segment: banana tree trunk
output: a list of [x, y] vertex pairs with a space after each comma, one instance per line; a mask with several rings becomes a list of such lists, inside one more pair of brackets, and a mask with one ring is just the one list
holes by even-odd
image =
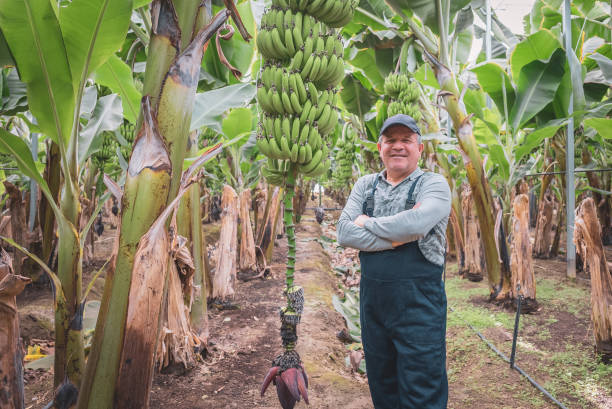
[[280, 212], [282, 193], [282, 188], [274, 188], [273, 193], [268, 195], [268, 210], [266, 213], [258, 239], [257, 244], [264, 254], [265, 255], [266, 263], [270, 264], [272, 259], [272, 255], [276, 234], [277, 224]]
[[242, 273], [251, 274], [257, 272], [257, 263], [255, 249], [255, 244], [252, 226], [250, 217], [251, 199], [251, 193], [249, 189], [245, 189], [240, 193], [239, 200], [239, 217], [241, 229], [240, 240], [239, 263], [239, 269]]
[[601, 228], [597, 218], [596, 205], [592, 198], [587, 198], [579, 206], [575, 223], [575, 241], [577, 250], [585, 264], [585, 270], [590, 271], [591, 281], [591, 314], [596, 352], [602, 355], [604, 362], [612, 362], [612, 279], [601, 239]]
[[[205, 344], [208, 337], [208, 328], [207, 305], [206, 301], [208, 288], [205, 278], [204, 278], [208, 268], [208, 257], [206, 253], [206, 248], [202, 231], [202, 221], [200, 201], [200, 183], [194, 183], [184, 197], [181, 203], [187, 202], [187, 218], [183, 221], [188, 223], [182, 227], [180, 222], [178, 228], [179, 234], [186, 237], [191, 245], [191, 251], [193, 259], [194, 267], [192, 290], [190, 294], [186, 294], [187, 305], [190, 305], [190, 312], [191, 324], [196, 332]], [[190, 156], [197, 156], [197, 135], [193, 131], [190, 136], [189, 147]], [[181, 208], [179, 208], [179, 214], [178, 219], [183, 220], [180, 216]]]
[[[553, 236], [552, 231], [553, 224], [554, 198], [552, 194], [547, 192], [539, 199], [538, 213], [535, 232], [534, 247], [534, 256], [538, 258], [549, 258], [551, 249]], [[546, 187], [543, 179], [542, 189], [548, 188]]]
[[[3, 183], [9, 198], [9, 201], [8, 205], [10, 213], [10, 218], [12, 235], [12, 239], [18, 244], [28, 249], [29, 247], [27, 231], [28, 231], [25, 212], [26, 207], [22, 200], [22, 193], [18, 187], [6, 180]], [[19, 275], [22, 273], [23, 256], [16, 248], [13, 253], [13, 268], [14, 274]]]
[[555, 159], [562, 174], [557, 176], [556, 180], [558, 182], [560, 197], [558, 205], [556, 229], [550, 251], [550, 257], [553, 258], [557, 256], [559, 252], [561, 235], [564, 224], [566, 194], [566, 178], [565, 174], [566, 168], [566, 150], [565, 146], [566, 140], [566, 128], [562, 126], [552, 139], [552, 148], [555, 153]]
[[482, 252], [482, 243], [478, 221], [478, 217], [475, 212], [473, 195], [471, 189], [466, 186], [462, 193], [463, 224], [463, 236], [465, 240], [464, 246], [465, 256], [464, 268], [459, 270], [460, 274], [470, 280], [475, 282], [482, 281], [483, 277], [484, 260]]
[[[55, 217], [45, 195], [42, 195], [39, 206], [39, 217], [42, 233], [42, 260], [49, 264], [55, 240]], [[46, 182], [53, 197], [55, 198], [56, 204], [58, 204], [59, 193], [60, 189], [60, 154], [59, 147], [55, 142], [51, 142], [47, 150], [47, 161], [43, 177]]]
[[512, 235], [511, 261], [510, 261], [512, 276], [512, 298], [517, 299], [520, 295], [524, 298], [521, 312], [528, 313], [537, 310], [538, 306], [536, 299], [536, 282], [533, 268], [532, 251], [529, 230], [529, 199], [527, 194], [518, 194], [513, 202]]
[[[607, 197], [601, 194], [598, 190], [603, 190], [603, 184], [596, 172], [587, 172], [586, 175], [589, 185], [595, 189], [592, 193], [596, 206], [598, 218], [601, 224], [602, 244], [607, 245], [612, 244], [612, 221], [610, 217], [611, 213], [611, 207]], [[582, 161], [584, 166], [591, 164], [592, 160], [592, 156], [587, 147], [582, 150]]]
[[225, 185], [223, 189], [222, 202], [222, 217], [221, 228], [217, 253], [216, 268], [213, 280], [213, 290], [212, 297], [222, 302], [233, 296], [236, 273], [237, 247], [238, 202], [238, 196], [231, 186]]
[[[502, 262], [497, 244], [495, 227], [496, 211], [491, 189], [483, 168], [483, 162], [473, 132], [473, 127], [469, 117], [466, 113], [463, 105], [459, 100], [460, 95], [453, 72], [426, 50], [423, 50], [434, 71], [444, 99], [446, 108], [452, 120], [462, 153], [468, 180], [472, 190], [483, 244], [491, 300], [502, 301], [509, 297], [510, 291], [510, 272], [508, 267]], [[505, 237], [499, 241], [500, 245], [505, 245]]]
[[[159, 309], [162, 298], [154, 297], [150, 313], [158, 313], [151, 330], [143, 334], [137, 330], [126, 332], [126, 320], [133, 305], [128, 298], [131, 293], [130, 283], [139, 278], [133, 275], [136, 248], [143, 235], [176, 195], [178, 191], [189, 131], [194, 98], [199, 77], [203, 46], [227, 20], [230, 12], [222, 10], [205, 29], [200, 30], [193, 40], [180, 55], [176, 55], [180, 33], [173, 5], [169, 0], [160, 0], [153, 5], [156, 14], [154, 32], [161, 37], [156, 45], [150, 44], [146, 71], [152, 70], [148, 80], [145, 72], [145, 93], [160, 97], [157, 106], [152, 108], [148, 96], [143, 97], [142, 117], [139, 137], [134, 143], [122, 204], [122, 218], [118, 252], [114, 274], [108, 276], [96, 329], [91, 355], [88, 361], [87, 375], [79, 399], [78, 408], [106, 408], [123, 403], [116, 398], [125, 392], [126, 385], [117, 381], [120, 363], [126, 365], [120, 374], [126, 377], [130, 374], [146, 388], [150, 387], [154, 349], [159, 327]], [[126, 345], [147, 345], [145, 358], [142, 364], [151, 368], [137, 368], [138, 363], [123, 361], [121, 357], [133, 350], [123, 351]], [[140, 370], [148, 371], [145, 377], [141, 376]], [[157, 111], [157, 118], [153, 117], [152, 110]], [[164, 278], [160, 292], [164, 293]], [[149, 277], [150, 281], [160, 277]]]
[[4, 345], [0, 354], [0, 372], [2, 376], [2, 382], [0, 382], [0, 409], [24, 409], [23, 356], [20, 336], [19, 321], [17, 310], [16, 295], [22, 292], [31, 279], [13, 273], [10, 256], [3, 249], [0, 259], [0, 345]]
[[122, 342], [123, 342], [133, 268], [138, 243], [164, 209], [169, 188], [171, 169], [169, 157], [152, 115], [149, 100], [146, 96], [143, 101], [144, 119], [135, 142], [126, 177], [123, 195], [118, 250], [114, 268], [107, 275], [103, 297], [84, 380], [79, 396], [78, 408], [113, 408], [116, 383], [118, 377]]

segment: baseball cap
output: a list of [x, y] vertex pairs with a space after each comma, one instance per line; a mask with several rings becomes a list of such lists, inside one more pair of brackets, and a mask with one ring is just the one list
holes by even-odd
[[396, 125], [402, 125], [408, 128], [414, 132], [418, 135], [421, 136], [420, 130], [415, 120], [411, 116], [404, 114], [397, 114], [391, 117], [390, 117], [384, 122], [382, 127], [380, 131], [379, 138], [382, 137], [383, 133], [390, 127]]

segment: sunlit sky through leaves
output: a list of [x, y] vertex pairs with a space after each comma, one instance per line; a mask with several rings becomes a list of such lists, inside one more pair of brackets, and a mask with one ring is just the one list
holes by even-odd
[[[514, 33], [519, 34], [524, 34], [523, 19], [531, 10], [535, 0], [491, 0], [491, 6], [500, 20]], [[470, 60], [474, 61], [482, 48], [482, 39], [474, 39], [470, 56]], [[476, 17], [475, 22], [484, 29], [485, 28], [484, 24]]]

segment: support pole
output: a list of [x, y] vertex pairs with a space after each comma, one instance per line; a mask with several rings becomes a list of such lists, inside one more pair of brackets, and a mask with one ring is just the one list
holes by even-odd
[[[485, 49], [486, 61], [490, 61], [492, 57], [491, 40], [491, 9], [490, 0], [485, 0], [486, 14], [486, 29], [484, 41], [485, 41]], [[491, 109], [492, 105], [492, 101], [488, 93], [486, 99], [487, 108]]]
[[[574, 158], [574, 123], [572, 115], [573, 113], [573, 102], [574, 96], [571, 92], [568, 108], [568, 120], [566, 136], [567, 140], [566, 147], [566, 236], [566, 272], [568, 277], [572, 279], [576, 277], [576, 249], [573, 241], [574, 233], [575, 197]], [[563, 25], [564, 39], [566, 52], [572, 51], [571, 22], [570, 0], [564, 0], [563, 19]], [[569, 61], [568, 55], [568, 65], [570, 70], [572, 70], [572, 65]]]

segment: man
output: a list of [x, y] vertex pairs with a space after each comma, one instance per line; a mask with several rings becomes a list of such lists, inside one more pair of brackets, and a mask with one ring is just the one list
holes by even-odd
[[446, 322], [446, 298], [442, 276], [445, 259], [445, 233], [451, 206], [450, 188], [443, 176], [432, 172], [423, 172], [417, 165], [423, 149], [420, 131], [414, 119], [407, 115], [400, 114], [386, 119], [381, 130], [377, 147], [385, 168], [382, 172], [361, 177], [355, 184], [337, 225], [338, 241], [340, 245], [359, 249], [361, 266], [360, 301], [361, 330], [369, 385], [375, 409], [431, 409], [446, 408], [448, 395], [445, 340]]

